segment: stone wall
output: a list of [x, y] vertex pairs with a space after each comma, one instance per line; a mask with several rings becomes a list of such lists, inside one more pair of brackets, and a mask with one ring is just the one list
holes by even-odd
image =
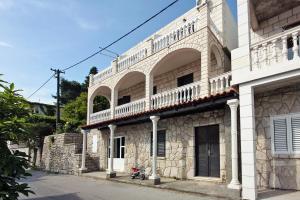
[[[78, 174], [78, 171], [81, 166], [82, 139], [82, 134], [76, 133], [67, 133], [63, 134], [52, 135], [45, 137], [44, 141], [42, 157], [41, 162], [41, 169], [48, 171], [61, 173], [72, 174]], [[97, 170], [97, 168], [88, 154], [86, 163], [87, 167], [91, 170]]]
[[[158, 123], [158, 130], [166, 130], [166, 156], [164, 157], [158, 158], [158, 172], [161, 176], [168, 177], [175, 177], [181, 179], [189, 179], [193, 178], [195, 173], [194, 144], [194, 127], [219, 124], [220, 130], [220, 179], [224, 182], [229, 182], [231, 178], [231, 157], [230, 124], [230, 112], [229, 107], [225, 109], [207, 112], [160, 120]], [[145, 168], [147, 174], [151, 174], [151, 167], [152, 163], [150, 153], [150, 145], [152, 125], [149, 119], [149, 122], [140, 124], [117, 127], [116, 130], [115, 136], [125, 136], [126, 143], [125, 152], [125, 168], [126, 172], [130, 172], [131, 167], [136, 166], [141, 166]], [[102, 130], [92, 129], [88, 136], [88, 141], [93, 141], [92, 140], [93, 135], [97, 135], [98, 139], [98, 144], [97, 153], [91, 154], [91, 148], [92, 144], [88, 142], [88, 150], [89, 154], [99, 158], [99, 166], [101, 171], [107, 169], [107, 150], [109, 134], [109, 129]]]
[[260, 23], [260, 29], [257, 31], [253, 32], [252, 28], [251, 31], [251, 40], [252, 44], [259, 42], [274, 35], [282, 32], [282, 28], [285, 26], [292, 24], [299, 21], [300, 19], [300, 6], [298, 6], [272, 18], [264, 21]]
[[257, 179], [258, 188], [269, 188], [292, 189], [300, 189], [300, 157], [294, 157], [286, 155], [281, 155], [277, 156], [272, 155], [271, 142], [270, 116], [275, 115], [294, 113], [300, 112], [300, 85], [296, 85], [274, 90], [270, 92], [266, 92], [262, 94], [257, 94], [255, 97], [255, 108], [257, 141], [256, 148], [256, 157]]

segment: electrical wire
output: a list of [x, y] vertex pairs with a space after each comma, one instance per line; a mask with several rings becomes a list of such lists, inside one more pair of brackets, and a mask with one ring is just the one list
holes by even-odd
[[48, 79], [37, 89], [30, 95], [26, 98], [29, 99], [35, 94], [43, 87], [56, 75], [54, 74], [50, 76], [49, 79]]

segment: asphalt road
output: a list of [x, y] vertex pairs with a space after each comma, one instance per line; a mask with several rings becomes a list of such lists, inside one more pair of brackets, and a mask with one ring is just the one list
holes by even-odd
[[43, 172], [33, 172], [33, 176], [25, 180], [36, 194], [28, 197], [23, 197], [20, 199], [41, 200], [155, 200], [217, 200], [217, 198], [189, 194], [159, 189], [142, 186], [114, 182], [103, 180], [95, 180], [87, 178], [68, 175], [61, 175], [47, 174]]

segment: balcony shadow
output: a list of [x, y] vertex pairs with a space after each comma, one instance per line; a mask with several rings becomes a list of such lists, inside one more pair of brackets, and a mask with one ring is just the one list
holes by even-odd
[[69, 199], [74, 200], [82, 200], [82, 198], [78, 197], [76, 193], [71, 193], [69, 194], [55, 195], [51, 196], [41, 197], [26, 199], [27, 200], [71, 200]]
[[[263, 200], [271, 199], [272, 198], [282, 196], [289, 195], [293, 193], [299, 192], [300, 191], [290, 190], [263, 190], [265, 191], [260, 191], [258, 194], [258, 199]], [[280, 197], [283, 198], [285, 197]]]

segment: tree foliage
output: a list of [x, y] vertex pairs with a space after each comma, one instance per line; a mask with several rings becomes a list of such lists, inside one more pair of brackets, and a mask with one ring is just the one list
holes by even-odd
[[10, 141], [14, 143], [18, 143], [19, 141], [23, 140], [28, 136], [26, 119], [29, 115], [30, 111], [29, 105], [22, 96], [18, 94], [19, 90], [15, 90], [14, 84], [9, 84], [1, 80], [0, 81], [0, 150], [0, 199], [7, 200], [17, 200], [20, 193], [26, 195], [33, 192], [29, 190], [28, 184], [24, 183], [17, 183], [20, 179], [30, 175], [25, 171], [29, 166], [28, 157], [26, 154], [18, 151], [12, 152], [8, 149], [7, 141]]

